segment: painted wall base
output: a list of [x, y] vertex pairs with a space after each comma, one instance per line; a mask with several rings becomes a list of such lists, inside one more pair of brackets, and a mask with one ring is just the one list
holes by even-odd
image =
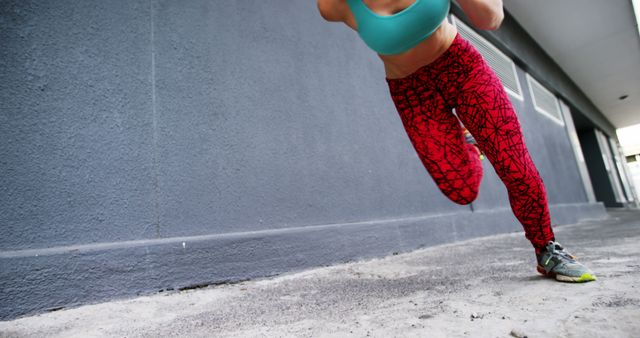
[[[8, 319], [73, 306], [164, 291], [264, 277], [308, 268], [388, 255], [424, 247], [506, 232], [522, 231], [510, 209], [429, 215], [419, 217], [259, 231], [227, 234], [108, 243], [30, 250], [0, 251], [0, 278], [3, 282], [0, 297], [0, 319]], [[608, 217], [602, 203], [592, 204], [565, 204], [551, 206], [552, 219], [558, 224], [570, 224], [586, 219], [602, 219]]]

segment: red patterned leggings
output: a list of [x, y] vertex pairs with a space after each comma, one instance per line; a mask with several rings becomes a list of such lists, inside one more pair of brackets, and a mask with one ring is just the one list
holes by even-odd
[[483, 174], [482, 165], [474, 146], [465, 142], [460, 122], [469, 130], [507, 188], [510, 204], [513, 212], [524, 228], [526, 236], [537, 250], [554, 238], [551, 226], [545, 187], [525, 145], [520, 124], [510, 101], [499, 79], [474, 47], [458, 34], [453, 43], [442, 56], [408, 76], [400, 79], [387, 79], [391, 95], [406, 131], [421, 161], [441, 191], [450, 199], [459, 204], [468, 204], [476, 199]]

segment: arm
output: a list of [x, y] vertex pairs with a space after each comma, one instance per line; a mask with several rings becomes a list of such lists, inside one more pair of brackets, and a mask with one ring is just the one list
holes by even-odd
[[317, 5], [321, 15], [324, 19], [328, 21], [337, 22], [344, 21], [344, 11], [341, 10], [342, 4], [341, 0], [317, 0]]
[[468, 16], [473, 25], [480, 29], [487, 30], [494, 30], [498, 29], [504, 17], [504, 14], [502, 0], [457, 0], [464, 13]]

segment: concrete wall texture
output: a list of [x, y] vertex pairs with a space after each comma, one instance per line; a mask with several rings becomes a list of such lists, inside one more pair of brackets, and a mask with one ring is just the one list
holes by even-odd
[[[521, 229], [509, 208], [506, 190], [487, 161], [480, 195], [473, 207], [456, 205], [441, 194], [415, 154], [389, 96], [380, 60], [345, 26], [323, 22], [313, 1], [123, 1], [68, 0], [64, 1], [0, 1], [0, 173], [0, 319], [72, 305], [162, 290], [266, 276], [308, 267], [382, 255], [468, 238]], [[518, 69], [525, 101], [513, 100], [531, 153], [547, 186], [554, 224], [605, 215], [601, 204], [588, 204], [565, 128], [533, 110], [524, 71]]]

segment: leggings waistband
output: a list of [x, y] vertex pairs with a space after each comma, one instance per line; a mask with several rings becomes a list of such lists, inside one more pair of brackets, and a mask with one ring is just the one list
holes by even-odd
[[469, 42], [462, 37], [459, 33], [457, 33], [451, 45], [439, 56], [433, 61], [419, 68], [415, 71], [409, 75], [405, 77], [392, 79], [386, 78], [387, 83], [391, 86], [400, 85], [407, 82], [412, 80], [412, 78], [419, 74], [432, 71], [437, 69], [441, 69], [445, 67], [447, 63], [451, 62], [454, 57], [458, 55], [461, 49], [469, 45]]

